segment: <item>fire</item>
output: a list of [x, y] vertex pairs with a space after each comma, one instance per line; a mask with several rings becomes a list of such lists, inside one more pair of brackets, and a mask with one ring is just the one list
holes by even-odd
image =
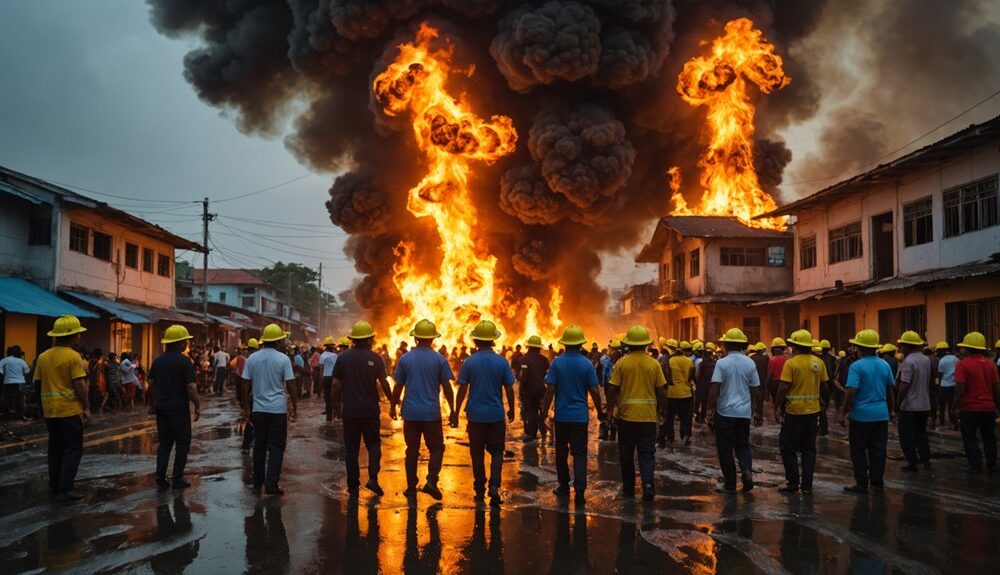
[[689, 208], [679, 191], [679, 169], [671, 168], [673, 215], [715, 215], [734, 216], [752, 227], [784, 230], [787, 217], [752, 220], [754, 216], [776, 209], [777, 205], [771, 196], [761, 189], [753, 163], [753, 145], [755, 109], [750, 97], [748, 82], [756, 85], [761, 92], [769, 93], [787, 86], [791, 80], [783, 71], [781, 57], [775, 53], [775, 46], [765, 40], [749, 19], [741, 18], [726, 23], [724, 35], [711, 42], [711, 54], [693, 58], [686, 63], [678, 79], [677, 91], [686, 102], [693, 106], [706, 106], [707, 110], [709, 146], [699, 162], [702, 171], [700, 182], [704, 189], [699, 205]]
[[[554, 289], [548, 312], [544, 314], [537, 299], [527, 298], [522, 302], [509, 302], [495, 275], [497, 259], [476, 241], [477, 211], [471, 200], [468, 180], [475, 162], [491, 163], [514, 152], [518, 136], [511, 118], [497, 114], [487, 120], [474, 113], [466, 102], [448, 92], [446, 84], [450, 74], [472, 75], [473, 69], [452, 68], [453, 47], [432, 48], [439, 31], [424, 23], [413, 41], [399, 46], [399, 55], [373, 82], [374, 99], [387, 116], [411, 118], [414, 138], [427, 166], [427, 173], [419, 183], [409, 190], [407, 209], [417, 217], [433, 219], [439, 239], [440, 265], [434, 273], [425, 273], [418, 269], [413, 256], [416, 250], [430, 247], [403, 240], [396, 248], [398, 262], [394, 270], [394, 283], [408, 308], [389, 329], [389, 337], [395, 345], [406, 337], [412, 325], [421, 318], [432, 319], [443, 335], [442, 342], [450, 348], [463, 343], [464, 337], [479, 320], [493, 320], [504, 334], [504, 341], [512, 343], [532, 334], [546, 335], [555, 332], [549, 328], [558, 324], [559, 291]], [[502, 325], [504, 317], [525, 324], [523, 333], [509, 333]], [[545, 315], [546, 324], [540, 322], [540, 315]], [[528, 316], [533, 321], [517, 321]]]

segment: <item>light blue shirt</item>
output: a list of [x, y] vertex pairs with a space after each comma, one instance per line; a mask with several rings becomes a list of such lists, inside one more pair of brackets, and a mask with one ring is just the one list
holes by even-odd
[[752, 418], [752, 401], [750, 388], [761, 386], [755, 362], [740, 350], [728, 351], [726, 356], [717, 361], [713, 372], [711, 382], [720, 384], [720, 390], [716, 406], [716, 412], [721, 416], [734, 418], [747, 419]]
[[26, 377], [29, 373], [30, 369], [26, 362], [20, 358], [12, 356], [7, 356], [0, 360], [0, 372], [3, 376], [3, 383], [6, 385], [22, 385], [26, 383]]
[[337, 354], [330, 351], [324, 351], [320, 356], [320, 364], [322, 367], [322, 377], [332, 377], [337, 358]]
[[429, 347], [416, 346], [400, 358], [396, 365], [394, 378], [398, 384], [405, 387], [405, 393], [403, 397], [401, 414], [404, 420], [413, 421], [435, 421], [441, 419], [440, 393], [442, 384], [448, 385], [453, 376], [447, 360], [440, 354]]
[[863, 356], [851, 364], [848, 373], [846, 388], [857, 390], [855, 396], [850, 415], [851, 421], [864, 422], [880, 422], [889, 420], [889, 414], [887, 402], [887, 389], [896, 382], [889, 363], [875, 356]]
[[470, 385], [469, 389], [466, 410], [468, 421], [482, 423], [493, 423], [506, 421], [502, 396], [502, 387], [514, 386], [514, 377], [510, 365], [504, 358], [488, 348], [477, 350], [463, 362], [458, 378], [458, 385]]
[[555, 422], [587, 423], [589, 419], [588, 388], [599, 386], [594, 365], [579, 352], [568, 350], [562, 355], [554, 359], [545, 378], [545, 383], [550, 386], [554, 386], [555, 400]]
[[938, 371], [940, 375], [940, 388], [953, 387], [956, 385], [955, 378], [955, 371], [959, 358], [953, 354], [949, 354], [940, 358], [938, 364]]
[[245, 365], [242, 378], [251, 382], [253, 397], [252, 412], [287, 414], [286, 389], [286, 382], [295, 380], [291, 361], [288, 356], [273, 348], [263, 348], [249, 356]]

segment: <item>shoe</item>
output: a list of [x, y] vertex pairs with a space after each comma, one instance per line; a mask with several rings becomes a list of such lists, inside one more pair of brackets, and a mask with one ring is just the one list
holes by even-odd
[[83, 496], [71, 490], [69, 491], [63, 492], [56, 494], [55, 498], [57, 502], [64, 503], [69, 503], [78, 501], [84, 498]]
[[856, 485], [844, 486], [843, 491], [850, 493], [855, 493], [860, 494], [867, 493], [868, 490], [867, 487], [861, 485], [855, 484]]
[[643, 484], [643, 501], [653, 501], [655, 497], [655, 488], [654, 484], [650, 483]]
[[741, 478], [742, 480], [742, 489], [744, 492], [748, 492], [754, 489], [755, 486], [752, 475], [752, 471], [744, 471]]
[[908, 465], [901, 467], [900, 470], [906, 472], [916, 472], [919, 470], [918, 469], [917, 465], [913, 464], [908, 464]]
[[811, 495], [813, 491], [811, 487], [805, 488], [807, 487], [801, 487], [800, 490], [802, 494], [807, 495]]
[[367, 489], [374, 493], [378, 496], [384, 496], [384, 491], [380, 486], [377, 481], [369, 480], [365, 485], [366, 489]]
[[722, 486], [717, 486], [715, 490], [720, 493], [729, 494], [735, 494], [737, 491], [735, 486], [731, 487], [730, 486], [720, 485]]
[[422, 489], [423, 492], [429, 495], [434, 499], [440, 501], [443, 497], [442, 493], [438, 487], [435, 483], [426, 483]]
[[568, 497], [570, 493], [568, 486], [564, 485], [560, 485], [551, 492], [558, 497]]
[[172, 483], [173, 489], [183, 489], [191, 486], [191, 483], [181, 478], [175, 478]]
[[686, 437], [684, 440], [684, 445], [686, 446], [690, 446], [691, 444], [691, 437]]
[[402, 492], [402, 495], [407, 498], [411, 498], [416, 497], [417, 493], [417, 490], [415, 486], [411, 486], [406, 489], [406, 490]]
[[495, 487], [491, 487], [489, 490], [490, 504], [492, 506], [498, 506], [502, 503], [502, 499], [500, 495], [499, 488]]
[[575, 492], [574, 500], [577, 505], [582, 505], [586, 503], [585, 491], [581, 490]]
[[796, 486], [787, 485], [778, 488], [778, 491], [782, 493], [797, 493], [800, 489]]
[[267, 495], [283, 495], [285, 492], [276, 485], [269, 485], [264, 487], [264, 493]]
[[171, 486], [170, 482], [166, 478], [158, 477], [156, 479], [156, 485], [161, 489], [169, 489]]

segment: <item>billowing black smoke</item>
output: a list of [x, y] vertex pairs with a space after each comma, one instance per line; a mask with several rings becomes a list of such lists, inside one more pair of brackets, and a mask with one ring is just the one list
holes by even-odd
[[[408, 240], [418, 247], [437, 245], [434, 227], [406, 212], [406, 193], [426, 172], [408, 130], [386, 129], [369, 108], [372, 78], [383, 70], [396, 45], [410, 39], [418, 23], [428, 20], [456, 45], [456, 58], [477, 70], [472, 80], [454, 77], [454, 93], [466, 92], [479, 116], [502, 114], [512, 117], [520, 135], [517, 152], [492, 166], [477, 166], [471, 183], [478, 215], [477, 237], [498, 259], [499, 276], [511, 298], [530, 296], [547, 302], [550, 282], [562, 285], [567, 318], [599, 314], [606, 296], [594, 281], [600, 269], [599, 254], [635, 245], [651, 220], [668, 210], [666, 168], [678, 164], [696, 181], [694, 166], [703, 147], [704, 113], [682, 102], [674, 89], [683, 62], [705, 50], [701, 43], [718, 35], [727, 20], [745, 15], [753, 19], [784, 56], [794, 82], [762, 109], [757, 164], [766, 186], [776, 186], [791, 155], [774, 131], [815, 113], [820, 94], [804, 69], [781, 48], [814, 30], [825, 0], [559, 0], [537, 1], [465, 0], [150, 0], [153, 24], [166, 35], [199, 35], [203, 44], [185, 58], [186, 77], [203, 100], [235, 114], [240, 130], [273, 136], [293, 109], [298, 113], [285, 140], [288, 148], [308, 167], [334, 176], [326, 205], [333, 223], [352, 235], [346, 249], [364, 278], [356, 287], [358, 302], [376, 313], [392, 311], [399, 302], [391, 281], [399, 241]], [[424, 265], [434, 270], [434, 250], [417, 250]]]

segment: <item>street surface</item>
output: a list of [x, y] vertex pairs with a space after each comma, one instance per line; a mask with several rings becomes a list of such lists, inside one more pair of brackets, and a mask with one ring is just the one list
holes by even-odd
[[[758, 487], [752, 494], [722, 495], [714, 491], [719, 474], [712, 437], [704, 426], [696, 426], [694, 445], [657, 451], [657, 499], [653, 504], [620, 500], [616, 444], [597, 441], [597, 423], [591, 424], [590, 485], [585, 510], [559, 503], [551, 491], [556, 485], [552, 446], [520, 443], [520, 420], [509, 429], [503, 483], [505, 502], [500, 510], [475, 506], [464, 426], [446, 430], [445, 466], [440, 479], [445, 501], [438, 503], [422, 493], [412, 508], [401, 494], [404, 488], [402, 423], [383, 419], [382, 499], [363, 490], [357, 506], [347, 502], [340, 426], [323, 422], [321, 400], [301, 401], [299, 420], [291, 424], [281, 483], [284, 497], [257, 496], [244, 485], [251, 456], [240, 451], [235, 401], [207, 397], [202, 418], [197, 424], [187, 473], [194, 486], [184, 491], [157, 491], [153, 478], [156, 445], [155, 423], [144, 416], [103, 416], [86, 428], [85, 451], [76, 488], [86, 499], [70, 506], [51, 503], [47, 488], [44, 440], [0, 442], [0, 573], [13, 573], [449, 573], [901, 573], [995, 573], [1000, 559], [1000, 475], [966, 475], [956, 432], [932, 433], [933, 469], [904, 477], [898, 442], [891, 436], [885, 494], [858, 496], [841, 493], [841, 487], [852, 482], [844, 430], [835, 424], [830, 438], [819, 438], [819, 460], [813, 496], [785, 496], [774, 489], [784, 481], [773, 422], [752, 432]], [[423, 450], [420, 477], [427, 465]]]

